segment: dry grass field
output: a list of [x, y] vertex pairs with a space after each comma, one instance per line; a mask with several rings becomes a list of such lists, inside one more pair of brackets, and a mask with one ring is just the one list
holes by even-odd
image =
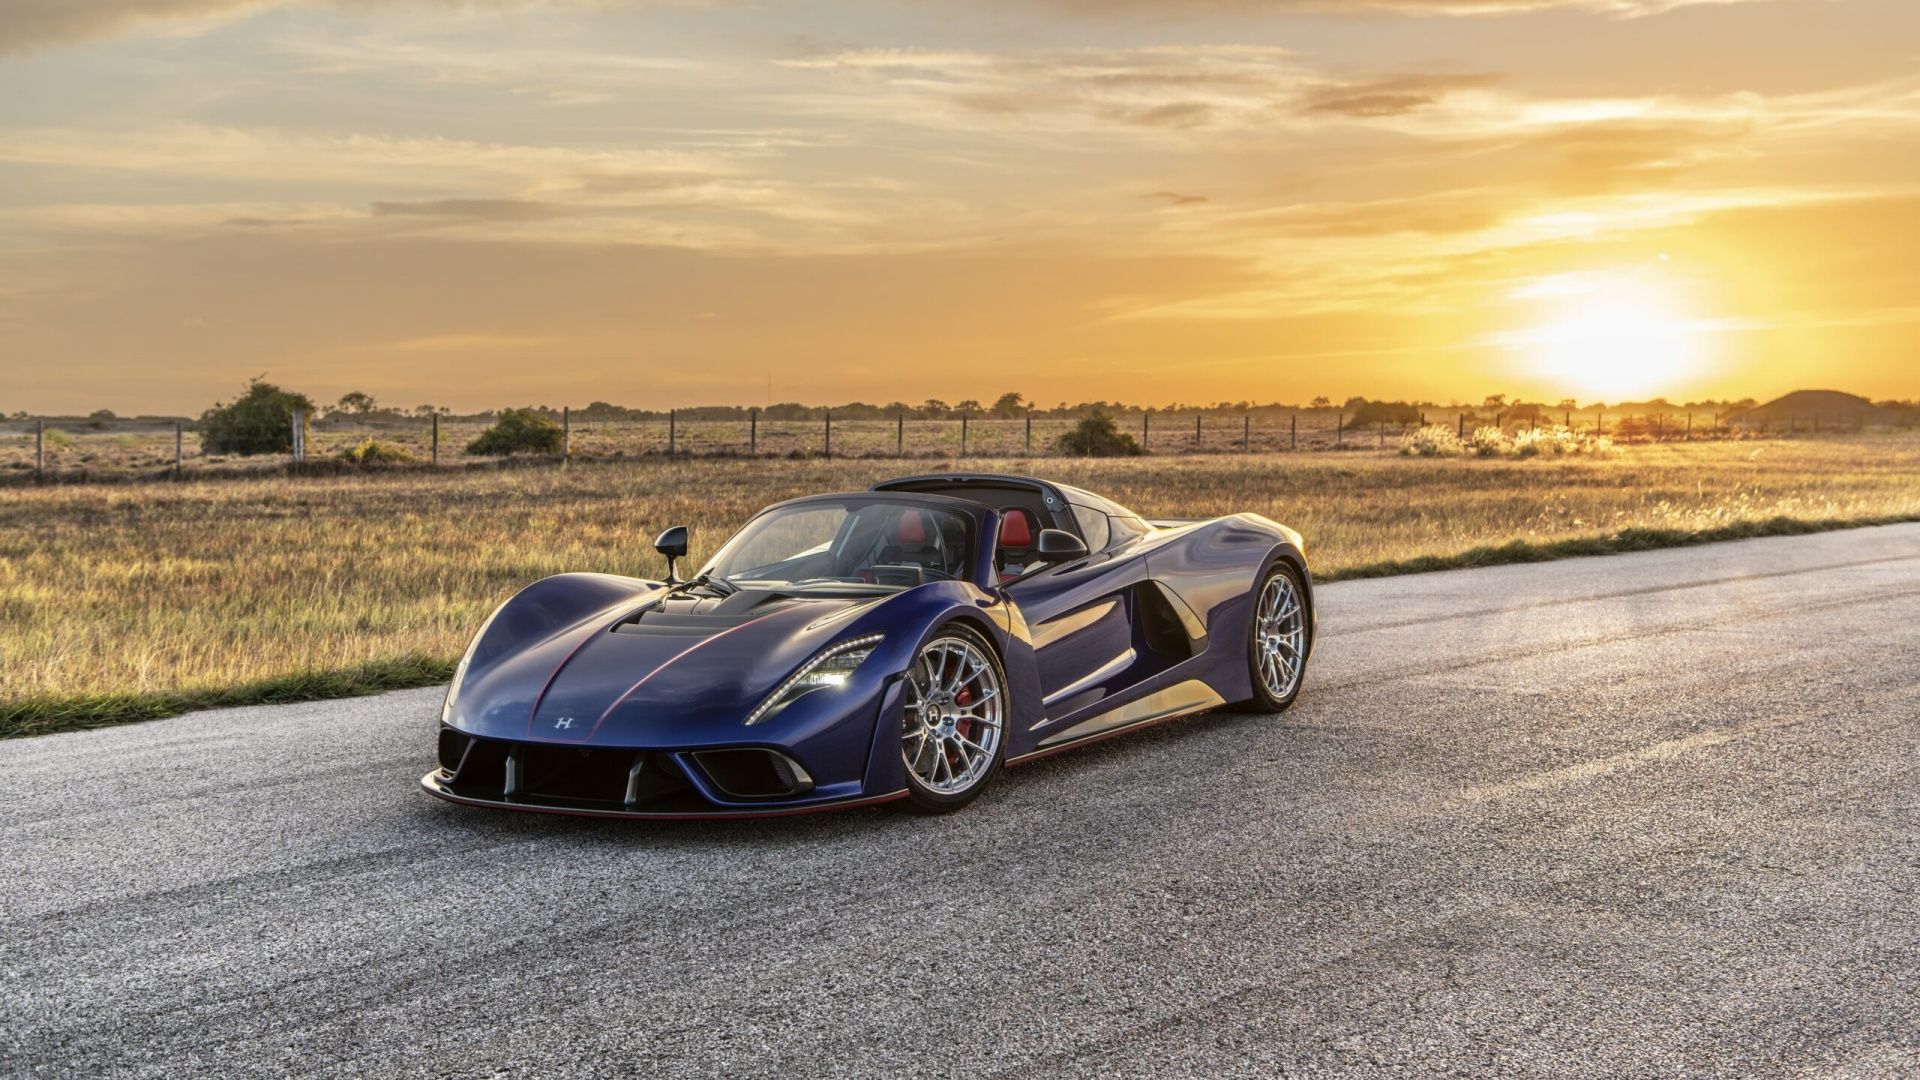
[[[760, 505], [798, 494], [863, 487], [882, 477], [934, 467], [886, 461], [722, 459], [312, 477], [0, 488], [0, 734], [19, 734], [157, 715], [199, 705], [343, 694], [441, 679], [491, 606], [534, 578], [571, 569], [659, 575], [650, 537], [667, 524], [691, 523], [699, 560]], [[1149, 516], [1203, 516], [1250, 509], [1290, 524], [1306, 535], [1313, 569], [1322, 579], [1642, 547], [1920, 516], [1920, 439], [1890, 435], [1751, 442], [1672, 443], [1631, 446], [1604, 458], [1420, 459], [1373, 451], [1307, 455], [1207, 455], [1119, 460], [967, 460], [968, 470], [1032, 471], [1105, 493]]]

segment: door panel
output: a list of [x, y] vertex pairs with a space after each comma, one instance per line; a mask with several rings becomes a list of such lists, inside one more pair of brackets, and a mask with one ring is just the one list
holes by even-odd
[[1004, 587], [1008, 598], [1019, 606], [1030, 631], [1047, 720], [1078, 709], [1125, 685], [1133, 664], [1135, 613], [1132, 586], [1145, 577], [1145, 564], [1139, 557], [1096, 556], [1020, 578]]

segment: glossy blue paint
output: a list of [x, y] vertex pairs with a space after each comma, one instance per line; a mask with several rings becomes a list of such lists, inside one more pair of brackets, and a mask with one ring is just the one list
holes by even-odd
[[[654, 772], [679, 770], [694, 798], [685, 812], [783, 812], [889, 797], [903, 790], [902, 679], [923, 645], [946, 624], [961, 620], [987, 637], [1004, 661], [1009, 722], [1003, 745], [1009, 762], [1057, 748], [1065, 741], [1154, 720], [1156, 701], [1193, 701], [1199, 684], [1227, 702], [1251, 696], [1246, 650], [1253, 587], [1275, 559], [1286, 559], [1307, 579], [1297, 534], [1255, 515], [1237, 515], [1183, 526], [1128, 534], [1081, 559], [1000, 581], [990, 545], [977, 544], [966, 580], [938, 581], [880, 595], [812, 595], [748, 590], [722, 597], [675, 592], [659, 581], [573, 573], [536, 582], [506, 603], [486, 625], [448, 695], [444, 725], [502, 754], [597, 761], [611, 783], [629, 758]], [[691, 754], [730, 747], [773, 750], [805, 771], [812, 786], [801, 796], [748, 799], [726, 795]], [[744, 719], [808, 661], [838, 643], [879, 636], [868, 658], [839, 685], [812, 690], [753, 726]], [[459, 801], [535, 809], [656, 816], [634, 806], [558, 805], [509, 794], [518, 765], [508, 765], [501, 795], [464, 790], [453, 774], [439, 770], [422, 780], [430, 792]], [[951, 477], [954, 495], [1028, 484], [1070, 523], [1072, 491], [1021, 477]], [[934, 492], [871, 496], [883, 500], [921, 500], [967, 516], [977, 538], [998, 536], [996, 507]], [[943, 479], [916, 478], [916, 493]]]

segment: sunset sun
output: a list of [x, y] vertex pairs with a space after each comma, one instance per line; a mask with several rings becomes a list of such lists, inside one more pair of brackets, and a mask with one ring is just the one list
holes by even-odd
[[1530, 322], [1525, 327], [1499, 336], [1503, 346], [1515, 353], [1524, 372], [1545, 385], [1586, 400], [1621, 401], [1668, 395], [1699, 377], [1705, 366], [1710, 324], [1685, 310], [1675, 291], [1638, 276], [1566, 275], [1542, 279], [1514, 292], [1514, 298], [1532, 303]]

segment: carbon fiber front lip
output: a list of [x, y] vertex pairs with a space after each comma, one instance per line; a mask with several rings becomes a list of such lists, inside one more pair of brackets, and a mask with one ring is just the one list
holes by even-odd
[[881, 796], [865, 796], [792, 806], [778, 806], [763, 808], [740, 808], [714, 807], [697, 810], [668, 812], [615, 810], [583, 805], [573, 805], [557, 800], [516, 800], [482, 799], [455, 793], [441, 783], [441, 770], [436, 769], [421, 777], [421, 787], [435, 797], [457, 804], [515, 811], [587, 817], [648, 820], [704, 820], [788, 816], [887, 803], [907, 796], [905, 789]]

